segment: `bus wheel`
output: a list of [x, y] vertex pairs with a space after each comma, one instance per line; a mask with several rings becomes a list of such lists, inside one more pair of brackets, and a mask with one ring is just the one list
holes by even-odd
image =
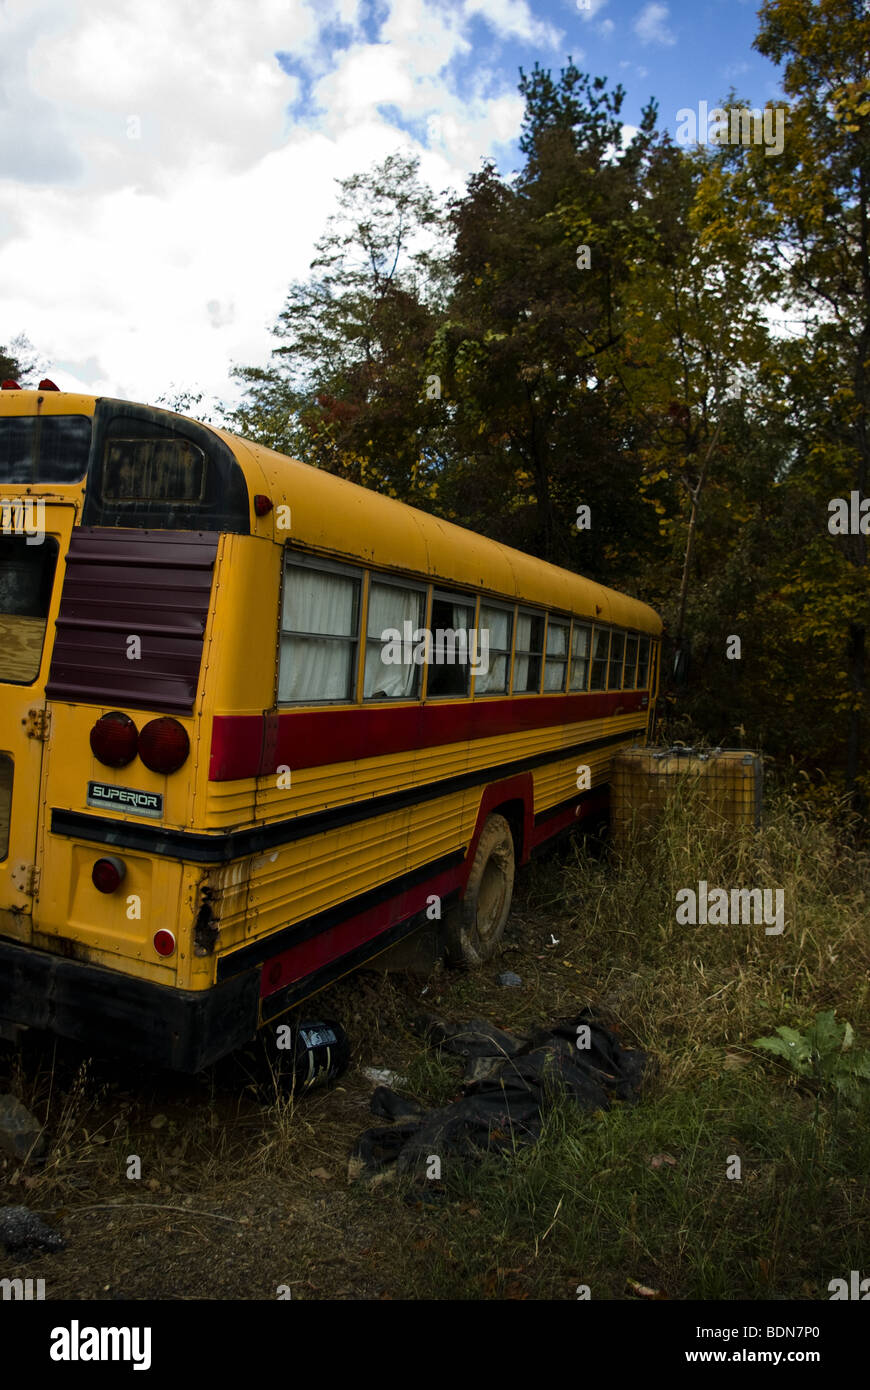
[[446, 917], [446, 953], [450, 964], [476, 967], [488, 961], [496, 952], [504, 931], [510, 909], [515, 871], [514, 845], [509, 825], [501, 815], [493, 814], [488, 817], [482, 830], [464, 894], [460, 902], [449, 910]]

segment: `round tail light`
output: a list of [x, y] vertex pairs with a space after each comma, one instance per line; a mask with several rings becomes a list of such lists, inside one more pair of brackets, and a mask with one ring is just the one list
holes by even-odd
[[120, 711], [113, 711], [101, 717], [93, 727], [90, 733], [90, 745], [95, 757], [106, 766], [117, 768], [124, 767], [136, 757], [138, 743], [138, 732], [135, 724], [130, 717]]
[[92, 871], [92, 880], [96, 888], [103, 893], [113, 893], [119, 886], [126, 874], [126, 866], [120, 859], [114, 856], [110, 856], [99, 859], [94, 863]]
[[153, 942], [155, 950], [160, 956], [165, 957], [169, 956], [174, 953], [176, 946], [176, 941], [172, 932], [166, 929], [161, 929], [154, 935]]
[[147, 768], [159, 774], [170, 774], [180, 768], [189, 755], [190, 745], [188, 734], [182, 725], [175, 719], [168, 717], [163, 717], [152, 720], [144, 726], [138, 737], [138, 755]]

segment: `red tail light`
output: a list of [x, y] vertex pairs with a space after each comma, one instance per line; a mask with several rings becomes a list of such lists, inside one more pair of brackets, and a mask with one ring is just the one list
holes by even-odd
[[104, 765], [115, 768], [124, 767], [134, 759], [137, 753], [138, 741], [138, 732], [135, 724], [130, 717], [120, 711], [113, 711], [101, 717], [93, 727], [90, 733], [90, 745], [95, 757]]
[[39, 390], [46, 390], [59, 391], [58, 387], [54, 382], [47, 378], [44, 378], [39, 383]]
[[103, 893], [113, 893], [118, 888], [126, 873], [126, 868], [123, 861], [113, 855], [99, 859], [94, 863], [92, 871], [92, 880], [96, 888]]
[[158, 954], [165, 957], [173, 954], [176, 948], [176, 941], [172, 932], [167, 929], [161, 929], [154, 935], [153, 944], [155, 949]]
[[7, 390], [18, 390], [22, 389], [16, 381], [11, 379], [4, 379], [0, 385], [0, 389]]
[[189, 754], [190, 746], [188, 734], [182, 725], [174, 718], [163, 717], [150, 721], [140, 732], [138, 740], [138, 750], [139, 756], [146, 767], [155, 772], [166, 775], [172, 773], [182, 766]]

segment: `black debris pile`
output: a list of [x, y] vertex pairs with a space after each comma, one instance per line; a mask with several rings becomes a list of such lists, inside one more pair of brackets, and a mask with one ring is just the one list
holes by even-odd
[[534, 1143], [540, 1136], [545, 1112], [561, 1092], [585, 1111], [609, 1108], [612, 1100], [634, 1101], [649, 1065], [646, 1052], [623, 1049], [612, 1032], [588, 1008], [572, 1019], [562, 1020], [523, 1039], [477, 1018], [454, 1026], [430, 1015], [421, 1019], [421, 1030], [433, 1045], [466, 1061], [462, 1095], [446, 1106], [426, 1112], [420, 1104], [380, 1085], [372, 1095], [372, 1113], [393, 1123], [364, 1132], [355, 1145], [352, 1161], [357, 1172], [371, 1176], [394, 1165], [397, 1173], [419, 1172], [433, 1155], [472, 1158], [487, 1152], [510, 1150], [517, 1144]]

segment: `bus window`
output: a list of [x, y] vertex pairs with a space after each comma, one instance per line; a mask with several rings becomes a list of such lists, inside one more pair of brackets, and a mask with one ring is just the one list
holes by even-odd
[[643, 689], [647, 687], [648, 679], [649, 658], [650, 640], [648, 636], [641, 636], [639, 643], [637, 675], [637, 688]]
[[31, 684], [37, 677], [41, 661], [48, 612], [50, 604], [58, 552], [57, 541], [45, 536], [40, 545], [30, 546], [24, 537], [0, 536], [0, 682]]
[[513, 624], [513, 612], [482, 603], [480, 612], [479, 629], [488, 633], [488, 671], [475, 677], [475, 695], [488, 694], [507, 694], [509, 685]]
[[392, 699], [413, 699], [419, 695], [421, 667], [412, 660], [415, 643], [414, 635], [423, 625], [425, 593], [372, 579], [369, 591], [364, 683], [364, 698], [377, 700]]
[[467, 696], [469, 692], [469, 653], [470, 631], [474, 625], [475, 604], [465, 596], [436, 593], [433, 597], [431, 624], [432, 632], [431, 655], [427, 679], [427, 697], [451, 696]]
[[107, 444], [103, 467], [103, 496], [107, 502], [121, 504], [201, 502], [205, 496], [206, 462], [204, 451], [186, 439], [135, 439], [112, 439]]
[[80, 481], [86, 474], [91, 436], [91, 419], [85, 416], [13, 416], [0, 419], [0, 483], [20, 485], [44, 483], [68, 484]]
[[590, 685], [590, 690], [605, 690], [607, 686], [607, 673], [610, 630], [596, 627], [594, 632], [593, 655], [591, 670]]
[[638, 636], [634, 634], [626, 635], [624, 677], [624, 688], [629, 689], [635, 688], [636, 669], [638, 649]]
[[521, 612], [518, 617], [513, 686], [514, 693], [537, 693], [540, 689], [542, 660], [544, 641], [544, 617]]
[[360, 575], [329, 569], [317, 569], [288, 558], [285, 564], [278, 703], [330, 701], [350, 701], [354, 696], [359, 633]]
[[568, 628], [566, 624], [550, 620], [547, 627], [544, 685], [545, 692], [564, 691], [568, 653]]
[[585, 691], [588, 687], [591, 640], [591, 629], [589, 625], [579, 624], [575, 622], [573, 627], [571, 641], [571, 662], [570, 685], [571, 691]]
[[625, 633], [613, 630], [611, 638], [608, 685], [610, 689], [617, 690], [622, 688], [623, 662], [625, 639]]

